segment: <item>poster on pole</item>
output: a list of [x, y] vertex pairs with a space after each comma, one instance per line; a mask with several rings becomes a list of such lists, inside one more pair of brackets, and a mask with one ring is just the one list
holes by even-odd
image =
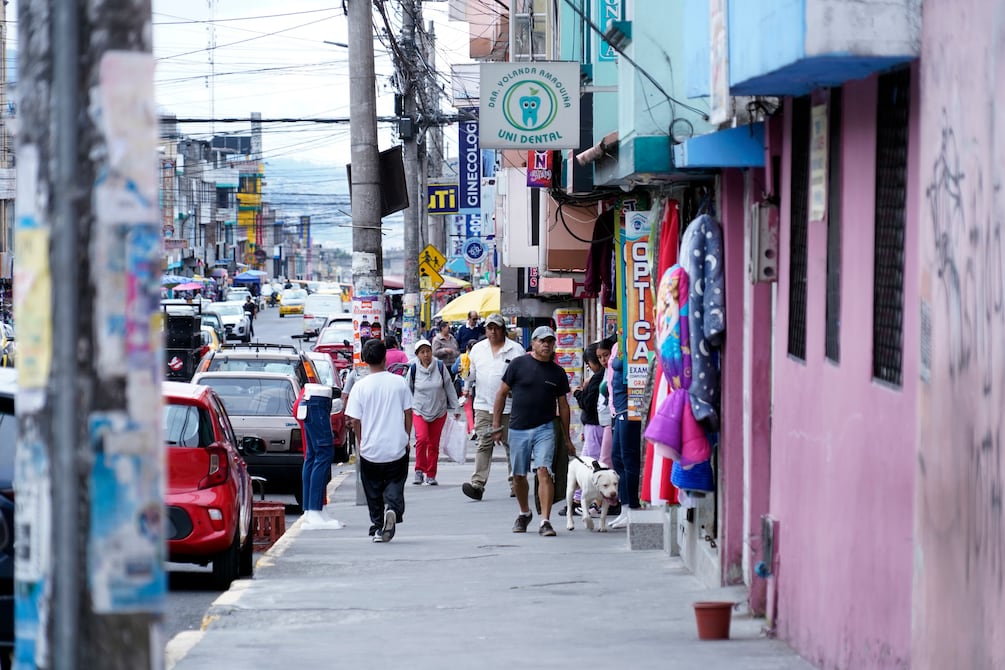
[[381, 337], [384, 320], [383, 316], [383, 302], [381, 296], [376, 294], [366, 295], [357, 294], [353, 296], [352, 304], [353, 334], [353, 365], [359, 377], [365, 376], [369, 371], [367, 366], [362, 360], [361, 354], [363, 344], [374, 335]]

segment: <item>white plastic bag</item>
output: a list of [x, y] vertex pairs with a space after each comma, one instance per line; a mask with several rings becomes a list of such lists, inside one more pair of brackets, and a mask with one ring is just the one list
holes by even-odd
[[457, 419], [454, 415], [448, 414], [445, 421], [441, 435], [440, 448], [450, 461], [462, 464], [466, 462], [466, 455], [468, 443], [468, 439], [466, 427], [466, 423], [462, 420]]

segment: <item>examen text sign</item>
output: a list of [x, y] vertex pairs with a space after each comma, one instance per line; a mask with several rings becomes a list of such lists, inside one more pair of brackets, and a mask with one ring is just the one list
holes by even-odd
[[481, 63], [479, 120], [480, 124], [480, 144], [482, 148], [542, 149], [575, 149], [579, 147], [579, 64], [575, 62], [531, 62], [527, 63]]

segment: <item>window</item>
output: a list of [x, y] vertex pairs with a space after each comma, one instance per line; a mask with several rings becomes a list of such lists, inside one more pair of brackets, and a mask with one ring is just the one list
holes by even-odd
[[810, 105], [809, 98], [805, 96], [794, 99], [791, 139], [791, 172], [789, 290], [788, 354], [800, 360], [806, 359], [807, 262], [808, 191], [809, 183]]
[[904, 252], [909, 110], [910, 72], [907, 68], [878, 77], [876, 177], [873, 309], [873, 378], [899, 386], [902, 380]]
[[830, 92], [828, 130], [828, 178], [827, 249], [825, 325], [825, 356], [836, 364], [840, 359], [841, 262], [841, 152], [842, 88], [833, 88]]

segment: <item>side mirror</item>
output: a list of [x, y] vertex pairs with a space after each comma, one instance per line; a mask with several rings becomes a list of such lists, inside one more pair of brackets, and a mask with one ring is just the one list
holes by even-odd
[[343, 341], [343, 345], [346, 347], [351, 347], [350, 341], [346, 339], [344, 340]]
[[244, 436], [240, 442], [240, 448], [242, 452], [253, 455], [260, 455], [265, 453], [267, 448], [264, 439], [256, 436]]

